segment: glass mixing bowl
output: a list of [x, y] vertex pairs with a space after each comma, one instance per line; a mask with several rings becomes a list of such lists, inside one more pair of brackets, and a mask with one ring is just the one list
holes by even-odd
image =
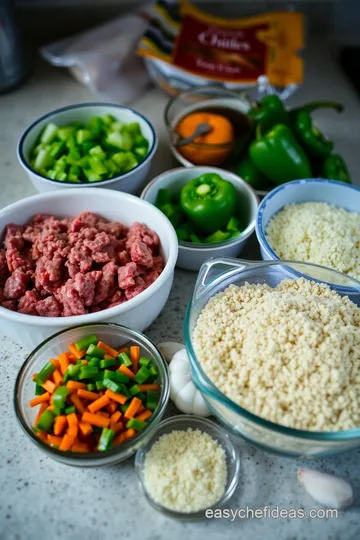
[[213, 414], [235, 434], [240, 435], [251, 443], [269, 451], [284, 455], [309, 457], [329, 455], [353, 449], [360, 446], [360, 427], [355, 429], [335, 432], [317, 432], [292, 429], [266, 420], [252, 413], [233, 402], [214, 385], [205, 373], [196, 357], [193, 345], [193, 334], [199, 314], [211, 298], [232, 284], [239, 286], [249, 283], [269, 284], [272, 288], [285, 279], [294, 279], [301, 276], [319, 282], [325, 282], [341, 296], [348, 296], [356, 305], [360, 306], [360, 282], [336, 271], [312, 264], [284, 261], [260, 262], [251, 262], [234, 259], [213, 259], [202, 264], [191, 301], [188, 307], [184, 323], [185, 343], [190, 360], [194, 383], [201, 392]]
[[[15, 384], [14, 400], [15, 412], [20, 423], [25, 432], [36, 445], [49, 456], [68, 465], [85, 467], [94, 466], [112, 465], [122, 461], [133, 455], [153, 434], [164, 413], [169, 397], [169, 379], [167, 365], [160, 352], [150, 340], [141, 333], [113, 323], [99, 323], [78, 326], [64, 330], [52, 336], [39, 345], [29, 356], [21, 368]], [[32, 374], [37, 373], [50, 358], [55, 357], [67, 350], [68, 345], [82, 338], [93, 334], [107, 344], [115, 348], [121, 347], [128, 343], [141, 346], [141, 355], [151, 359], [159, 371], [160, 397], [158, 405], [153, 414], [146, 429], [128, 441], [105, 452], [87, 453], [80, 453], [64, 452], [50, 446], [37, 437], [32, 428], [37, 411], [37, 407], [30, 408], [29, 402], [34, 396], [34, 384], [32, 380]]]

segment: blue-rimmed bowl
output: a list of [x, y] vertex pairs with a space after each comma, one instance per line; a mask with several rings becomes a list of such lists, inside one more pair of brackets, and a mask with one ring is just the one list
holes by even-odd
[[271, 218], [284, 207], [290, 204], [308, 202], [323, 202], [334, 206], [343, 208], [351, 212], [360, 212], [360, 188], [346, 183], [336, 181], [321, 179], [306, 179], [289, 182], [281, 185], [271, 191], [261, 202], [258, 209], [256, 220], [256, 234], [260, 247], [261, 255], [264, 260], [278, 260], [280, 259], [267, 240], [266, 235], [266, 229]]
[[[97, 187], [113, 189], [129, 193], [137, 193], [143, 185], [150, 168], [151, 162], [157, 149], [158, 139], [154, 128], [148, 119], [133, 109], [115, 104], [97, 103], [76, 104], [54, 110], [37, 119], [24, 131], [19, 140], [17, 151], [19, 162], [28, 175], [36, 190], [40, 192], [53, 191], [66, 188]], [[46, 178], [33, 169], [29, 164], [30, 154], [45, 126], [50, 122], [62, 126], [75, 122], [88, 122], [93, 116], [101, 116], [110, 114], [119, 121], [127, 123], [138, 122], [143, 135], [149, 142], [149, 148], [148, 153], [144, 160], [131, 170], [126, 172], [98, 182], [91, 182], [75, 183], [68, 181], [62, 181]]]
[[[288, 261], [279, 261], [253, 262], [229, 258], [209, 260], [201, 267], [192, 298], [188, 307], [184, 323], [184, 333], [185, 345], [189, 356], [193, 379], [213, 414], [234, 433], [241, 436], [253, 444], [273, 453], [294, 457], [302, 456], [311, 457], [330, 455], [360, 447], [360, 426], [354, 429], [334, 432], [321, 432], [298, 430], [269, 421], [254, 414], [234, 402], [221, 392], [206, 374], [197, 358], [193, 342], [193, 336], [199, 315], [211, 298], [233, 284], [241, 286], [246, 283], [255, 284], [265, 284], [274, 287], [285, 279], [293, 279], [301, 274], [307, 279], [326, 282], [342, 296], [347, 295], [356, 305], [360, 306], [360, 282], [336, 271], [313, 264]], [[343, 286], [339, 287], [334, 285], [342, 277]]]

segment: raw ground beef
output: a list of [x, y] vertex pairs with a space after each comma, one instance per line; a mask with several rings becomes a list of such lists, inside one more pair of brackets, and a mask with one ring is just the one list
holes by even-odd
[[85, 212], [72, 219], [61, 219], [48, 215], [37, 215], [25, 226], [10, 224], [6, 228], [4, 240], [0, 248], [0, 306], [25, 314], [51, 317], [70, 316], [96, 312], [122, 303], [138, 295], [153, 283], [161, 273], [164, 267], [164, 261], [160, 251], [160, 243], [158, 235], [146, 226], [136, 222], [130, 228], [118, 222], [109, 222], [93, 213]]

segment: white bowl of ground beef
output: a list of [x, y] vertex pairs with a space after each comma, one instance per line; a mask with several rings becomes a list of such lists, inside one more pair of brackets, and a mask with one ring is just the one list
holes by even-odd
[[65, 328], [81, 324], [103, 321], [118, 323], [140, 331], [148, 327], [161, 311], [170, 293], [178, 250], [177, 238], [174, 229], [166, 217], [153, 206], [129, 194], [102, 189], [87, 188], [67, 190], [33, 196], [6, 207], [0, 213], [0, 328], [6, 335], [28, 347], [34, 347], [51, 335]]

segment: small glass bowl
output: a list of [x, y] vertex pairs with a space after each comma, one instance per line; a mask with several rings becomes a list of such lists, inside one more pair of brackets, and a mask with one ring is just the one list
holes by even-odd
[[[199, 417], [192, 415], [179, 415], [162, 421], [153, 432], [150, 440], [137, 451], [135, 459], [135, 467], [139, 482], [140, 489], [148, 501], [155, 509], [169, 517], [182, 520], [198, 520], [204, 518], [206, 510], [218, 508], [224, 505], [231, 497], [235, 491], [239, 481], [240, 463], [240, 458], [226, 429], [205, 418]], [[144, 463], [147, 453], [155, 442], [163, 435], [170, 433], [176, 430], [187, 430], [188, 428], [197, 429], [209, 434], [212, 438], [218, 441], [224, 449], [226, 455], [227, 475], [227, 480], [224, 493], [220, 499], [212, 506], [195, 512], [180, 512], [172, 510], [160, 504], [153, 499], [146, 487], [144, 476]]]
[[[251, 135], [252, 127], [251, 120], [245, 115], [251, 107], [250, 101], [244, 95], [238, 94], [224, 88], [217, 86], [207, 86], [185, 91], [170, 99], [164, 110], [164, 122], [168, 133], [170, 148], [176, 159], [186, 167], [190, 167], [196, 165], [213, 165], [218, 166], [228, 159], [236, 147], [236, 152], [240, 152], [247, 144]], [[237, 136], [232, 142], [215, 144], [195, 143], [193, 142], [186, 145], [194, 155], [199, 156], [201, 151], [203, 157], [203, 161], [192, 162], [180, 151], [174, 145], [180, 136], [176, 133], [176, 127], [181, 119], [191, 113], [199, 111], [204, 111], [208, 107], [214, 110], [218, 109], [220, 115], [222, 109], [233, 110], [238, 116], [238, 122], [242, 119], [244, 135]]]
[[[37, 446], [49, 456], [68, 465], [86, 467], [112, 465], [122, 461], [133, 455], [141, 446], [145, 444], [154, 432], [164, 413], [169, 397], [169, 379], [167, 365], [160, 352], [150, 340], [141, 333], [113, 323], [99, 323], [77, 326], [57, 333], [41, 343], [29, 356], [21, 368], [16, 380], [14, 395], [14, 404], [16, 415], [24, 431]], [[37, 411], [37, 407], [31, 408], [28, 403], [34, 396], [34, 384], [31, 377], [34, 373], [38, 373], [43, 366], [51, 357], [56, 357], [62, 352], [67, 350], [68, 345], [82, 338], [94, 334], [110, 346], [117, 348], [129, 343], [141, 346], [141, 355], [149, 357], [159, 370], [159, 381], [161, 392], [158, 407], [154, 412], [147, 428], [132, 439], [120, 445], [105, 452], [81, 453], [64, 452], [48, 445], [37, 437], [32, 428]]]

